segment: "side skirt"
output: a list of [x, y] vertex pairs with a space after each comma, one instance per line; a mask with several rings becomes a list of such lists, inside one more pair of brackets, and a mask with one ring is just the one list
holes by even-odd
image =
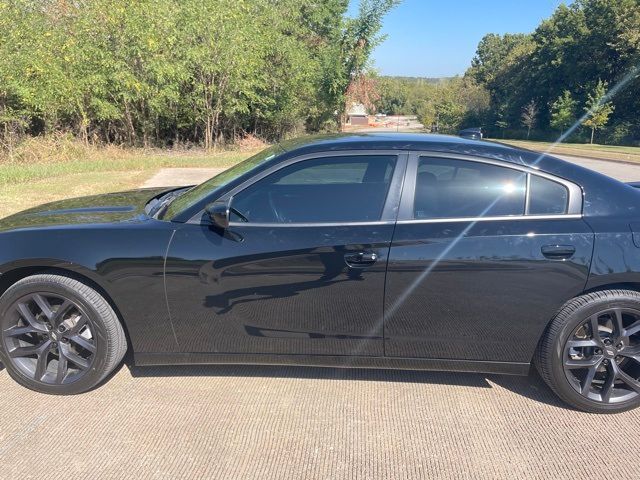
[[528, 375], [531, 364], [527, 363], [479, 361], [440, 359], [403, 358], [389, 357], [368, 357], [309, 355], [240, 354], [191, 353], [136, 353], [133, 358], [136, 366], [198, 365], [224, 364], [269, 365], [291, 365], [321, 367], [389, 369], [464, 372], [517, 375]]

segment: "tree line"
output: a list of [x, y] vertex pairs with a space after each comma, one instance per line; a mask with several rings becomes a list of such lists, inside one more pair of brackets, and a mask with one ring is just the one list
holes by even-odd
[[[380, 97], [377, 107], [385, 113], [405, 113], [419, 115], [427, 127], [451, 133], [460, 128], [481, 126], [492, 137], [530, 138], [553, 140], [568, 132], [568, 141], [632, 144], [640, 144], [640, 0], [577, 0], [569, 5], [560, 5], [549, 19], [543, 20], [532, 34], [488, 34], [480, 42], [470, 67], [461, 78], [445, 79], [435, 83], [419, 79], [379, 78]], [[575, 123], [580, 127], [567, 132]]]
[[370, 53], [380, 39], [381, 18], [396, 4], [396, 0], [362, 0], [356, 17], [347, 16], [348, 0], [320, 0], [312, 2], [293, 0], [135, 0], [0, 0], [0, 149], [9, 150], [23, 137], [64, 132], [87, 143], [104, 142], [128, 145], [159, 146], [197, 144], [209, 148], [250, 132], [268, 140], [303, 131], [337, 130], [343, 120], [348, 95], [369, 65]]

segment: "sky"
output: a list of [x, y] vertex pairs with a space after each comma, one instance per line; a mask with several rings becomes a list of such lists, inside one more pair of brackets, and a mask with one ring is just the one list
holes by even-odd
[[[387, 35], [385, 42], [376, 48], [373, 54], [374, 66], [383, 75], [438, 77], [461, 75], [469, 66], [479, 41], [486, 33], [528, 33], [533, 31], [540, 21], [550, 16], [559, 4], [568, 2], [560, 0], [403, 0], [384, 20], [383, 33]], [[353, 16], [357, 11], [358, 0], [351, 0], [350, 12]]]

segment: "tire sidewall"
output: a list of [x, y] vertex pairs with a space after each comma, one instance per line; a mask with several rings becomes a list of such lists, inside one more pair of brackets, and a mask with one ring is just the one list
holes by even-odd
[[0, 343], [0, 359], [13, 379], [25, 387], [44, 393], [66, 395], [85, 392], [93, 387], [102, 379], [107, 363], [107, 357], [108, 339], [106, 329], [99, 313], [93, 305], [71, 288], [63, 284], [28, 278], [9, 288], [0, 299], [0, 328], [4, 329], [7, 315], [13, 303], [26, 295], [33, 293], [48, 293], [67, 297], [79, 306], [83, 312], [89, 316], [89, 320], [96, 343], [96, 352], [90, 368], [81, 378], [71, 384], [63, 385], [51, 385], [31, 379], [14, 366], [5, 350], [4, 339]]
[[612, 308], [628, 308], [640, 311], [640, 294], [632, 295], [633, 291], [628, 294], [621, 294], [590, 302], [576, 309], [562, 327], [552, 344], [551, 361], [549, 371], [557, 393], [566, 401], [571, 404], [576, 404], [580, 409], [598, 413], [615, 413], [625, 411], [640, 406], [640, 395], [628, 401], [614, 404], [604, 404], [584, 397], [574, 390], [566, 377], [563, 365], [565, 344], [576, 328], [591, 316], [604, 310]]

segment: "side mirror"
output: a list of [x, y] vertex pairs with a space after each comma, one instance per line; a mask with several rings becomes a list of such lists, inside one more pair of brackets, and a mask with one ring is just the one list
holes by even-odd
[[220, 228], [225, 229], [229, 227], [231, 204], [231, 198], [226, 201], [217, 201], [207, 206], [205, 210], [210, 219], [214, 224]]

